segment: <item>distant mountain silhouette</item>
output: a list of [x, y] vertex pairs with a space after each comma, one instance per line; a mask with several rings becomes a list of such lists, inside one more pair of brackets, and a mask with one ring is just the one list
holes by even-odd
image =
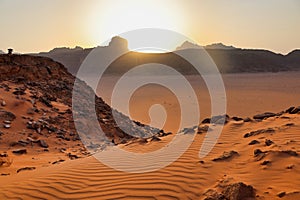
[[214, 44], [208, 45], [203, 48], [208, 49], [218, 49], [229, 50], [238, 49], [232, 46], [228, 46], [221, 43], [216, 43]]
[[[300, 50], [295, 50], [286, 55], [278, 54], [267, 50], [255, 49], [242, 49], [231, 46], [227, 46], [221, 43], [209, 45], [203, 47], [199, 45], [188, 42], [185, 42], [173, 52], [157, 54], [159, 53], [147, 53], [131, 52], [128, 50], [127, 41], [120, 37], [113, 37], [108, 46], [100, 47], [95, 47], [99, 50], [99, 56], [104, 60], [110, 56], [114, 52], [119, 51], [125, 54], [113, 62], [106, 72], [108, 74], [121, 74], [136, 66], [149, 63], [158, 63], [173, 67], [175, 69], [181, 73], [186, 74], [192, 74], [197, 73], [192, 65], [178, 55], [176, 54], [185, 54], [189, 59], [201, 64], [202, 60], [206, 60], [209, 54], [221, 73], [235, 73], [250, 72], [248, 73], [265, 72], [294, 71], [300, 70]], [[86, 57], [94, 48], [84, 49], [80, 47], [72, 48], [56, 48], [48, 52], [39, 53], [39, 55], [49, 57], [61, 63], [66, 66], [70, 73], [76, 74], [79, 68]], [[204, 71], [210, 72], [209, 66], [203, 66]], [[90, 73], [98, 69], [95, 65], [95, 69], [91, 69]], [[158, 74], [162, 74], [164, 73], [159, 71]]]

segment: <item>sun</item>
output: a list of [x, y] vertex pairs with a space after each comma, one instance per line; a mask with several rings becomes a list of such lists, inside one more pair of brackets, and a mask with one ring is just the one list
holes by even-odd
[[[89, 17], [89, 34], [90, 40], [99, 45], [103, 44], [104, 41], [109, 41], [112, 37], [128, 31], [143, 28], [155, 28], [166, 29], [178, 32], [182, 32], [184, 28], [183, 17], [180, 16], [180, 10], [177, 4], [170, 1], [144, 0], [129, 0], [125, 1], [106, 1], [106, 3], [98, 3], [94, 8]], [[136, 51], [147, 52], [164, 52], [167, 50], [155, 49], [132, 49], [131, 44], [134, 43], [134, 38], [124, 38], [128, 40], [129, 49]], [[174, 42], [174, 49], [178, 44], [178, 42]], [[171, 10], [169, 5], [173, 5]]]

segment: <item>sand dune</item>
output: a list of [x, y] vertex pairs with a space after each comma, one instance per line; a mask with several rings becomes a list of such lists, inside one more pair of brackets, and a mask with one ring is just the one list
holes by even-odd
[[[199, 149], [205, 134], [197, 134], [193, 143], [180, 159], [165, 168], [153, 172], [137, 174], [117, 171], [102, 164], [92, 157], [72, 161], [49, 167], [42, 167], [38, 170], [19, 174], [13, 177], [1, 177], [2, 185], [0, 191], [0, 199], [7, 199], [107, 199], [205, 199], [204, 193], [210, 189], [218, 190], [223, 183], [243, 182], [255, 187], [257, 199], [276, 199], [279, 193], [285, 192], [283, 199], [300, 199], [300, 193], [300, 161], [298, 156], [284, 152], [290, 149], [299, 155], [300, 143], [300, 123], [300, 114], [285, 114], [284, 116], [274, 117], [258, 122], [254, 121], [244, 123], [232, 121], [225, 125], [221, 138], [211, 153], [200, 162], [198, 155]], [[229, 160], [217, 161], [211, 161], [224, 153], [231, 150], [238, 151], [238, 155]], [[263, 133], [245, 138], [244, 135], [249, 132], [272, 127], [276, 132], [268, 133]], [[151, 142], [140, 146], [140, 148], [151, 149], [159, 143], [165, 143], [171, 135], [163, 138], [161, 142]], [[266, 153], [264, 157], [259, 159], [253, 155], [256, 148]], [[264, 143], [267, 138], [275, 143], [268, 146]], [[136, 148], [137, 144], [124, 146], [125, 149]], [[257, 140], [260, 144], [248, 145], [252, 140]], [[261, 164], [265, 161], [270, 161], [266, 164]]]

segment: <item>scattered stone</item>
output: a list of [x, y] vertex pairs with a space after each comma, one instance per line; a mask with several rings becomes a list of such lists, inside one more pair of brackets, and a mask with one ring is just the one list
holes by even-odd
[[161, 141], [161, 139], [160, 138], [156, 136], [152, 136], [151, 141]]
[[265, 154], [265, 152], [264, 152], [259, 149], [255, 149], [254, 152], [254, 157], [258, 157], [259, 156], [263, 157]]
[[293, 106], [289, 108], [284, 112], [291, 114], [291, 110], [292, 111], [296, 108]]
[[260, 164], [263, 165], [267, 165], [271, 163], [271, 161], [267, 160], [264, 161]]
[[14, 90], [13, 94], [18, 95], [24, 95], [25, 93], [25, 88], [15, 88], [15, 92]]
[[247, 132], [244, 136], [244, 138], [246, 138], [257, 135], [265, 133], [274, 133], [275, 131], [276, 130], [272, 128], [268, 128], [266, 129], [262, 129], [254, 131], [252, 131], [248, 133]]
[[18, 173], [22, 171], [30, 170], [34, 170], [37, 168], [35, 167], [23, 167], [25, 168], [21, 168], [17, 170], [17, 174]]
[[9, 124], [4, 124], [3, 127], [7, 129], [11, 128], [11, 125]]
[[222, 194], [226, 197], [223, 199], [234, 200], [239, 200], [250, 199], [250, 198], [254, 199], [255, 197], [255, 191], [253, 187], [251, 185], [247, 185], [241, 182], [237, 183], [234, 183], [227, 186], [226, 186], [222, 192]]
[[51, 163], [53, 164], [58, 164], [65, 161], [66, 160], [61, 159], [53, 162]]
[[198, 126], [198, 131], [197, 132], [198, 134], [205, 133], [212, 130], [211, 127], [210, 129], [208, 125], [203, 125], [205, 126], [201, 125], [203, 126]]
[[248, 118], [244, 118], [244, 122], [251, 122], [253, 120], [251, 118], [247, 117]]
[[253, 145], [261, 143], [260, 142], [256, 140], [252, 140], [248, 145]]
[[288, 123], [283, 126], [294, 126], [296, 124], [292, 123]]
[[288, 169], [293, 169], [295, 165], [291, 164], [292, 165], [289, 165], [285, 168]]
[[265, 119], [276, 116], [276, 114], [271, 112], [265, 112], [265, 113], [254, 115], [253, 118], [256, 119], [262, 120]]
[[239, 156], [238, 152], [232, 150], [228, 152], [226, 151], [223, 152], [223, 155], [219, 156], [221, 157], [215, 158], [211, 161], [222, 161], [232, 159], [234, 157]]
[[265, 141], [265, 145], [268, 146], [272, 145], [273, 144], [275, 143], [271, 140], [270, 139], [266, 139]]
[[80, 157], [75, 154], [68, 153], [67, 156], [72, 160], [80, 158]]
[[8, 154], [6, 153], [0, 153], [0, 157], [8, 157]]
[[16, 117], [12, 112], [4, 111], [5, 110], [0, 110], [0, 120], [2, 120], [7, 121], [5, 120], [9, 121], [13, 121]]
[[235, 121], [241, 121], [245, 119], [238, 117], [235, 116], [231, 118]]
[[204, 194], [206, 197], [204, 200], [225, 200], [225, 198], [223, 194], [220, 194], [216, 191], [212, 189], [207, 190]]
[[210, 118], [206, 118], [200, 123], [205, 124], [206, 124], [210, 123], [211, 119]]
[[11, 121], [7, 120], [4, 120], [3, 123], [7, 124], [11, 124]]
[[184, 128], [183, 131], [184, 134], [194, 134], [195, 132], [195, 131], [193, 127], [191, 128]]
[[4, 106], [2, 107], [6, 106], [6, 103], [3, 99], [1, 102], [1, 106]]
[[48, 98], [43, 96], [44, 97], [41, 97], [39, 98], [40, 102], [41, 102], [47, 106], [48, 107], [52, 108], [53, 106], [51, 103], [51, 102]]
[[286, 191], [285, 193], [284, 191], [279, 193], [276, 195], [280, 198], [284, 197], [286, 195]]
[[211, 119], [211, 123], [216, 124], [224, 124], [228, 123], [229, 119], [230, 119], [229, 115], [226, 114], [226, 115], [213, 116]]
[[27, 150], [25, 149], [15, 149], [17, 150], [13, 150], [12, 153], [17, 154], [26, 154], [27, 152]]
[[284, 112], [291, 114], [295, 114], [299, 112], [300, 112], [300, 106], [296, 107], [291, 107]]
[[297, 157], [298, 155], [299, 154], [295, 151], [291, 150], [284, 150], [280, 152], [283, 152], [281, 153], [287, 154], [291, 156], [293, 156]]
[[23, 146], [25, 146], [29, 144], [29, 142], [25, 140], [19, 140], [18, 143], [19, 144]]
[[43, 140], [39, 140], [39, 145], [44, 148], [48, 148], [50, 146]]

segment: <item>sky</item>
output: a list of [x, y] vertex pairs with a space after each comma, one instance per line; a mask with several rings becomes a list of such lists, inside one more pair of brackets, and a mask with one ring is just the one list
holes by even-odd
[[[285, 54], [295, 49], [300, 49], [300, 0], [187, 0], [42, 0], [0, 0], [0, 49], [5, 51], [11, 47], [16, 51], [23, 53], [48, 51], [56, 47], [70, 47], [81, 46], [85, 48], [98, 46], [112, 37], [138, 28], [158, 28], [171, 30], [184, 35], [200, 45], [205, 45], [222, 42], [227, 45], [243, 48], [267, 49], [279, 53]], [[174, 45], [174, 49], [179, 46], [182, 41], [177, 41]]]

